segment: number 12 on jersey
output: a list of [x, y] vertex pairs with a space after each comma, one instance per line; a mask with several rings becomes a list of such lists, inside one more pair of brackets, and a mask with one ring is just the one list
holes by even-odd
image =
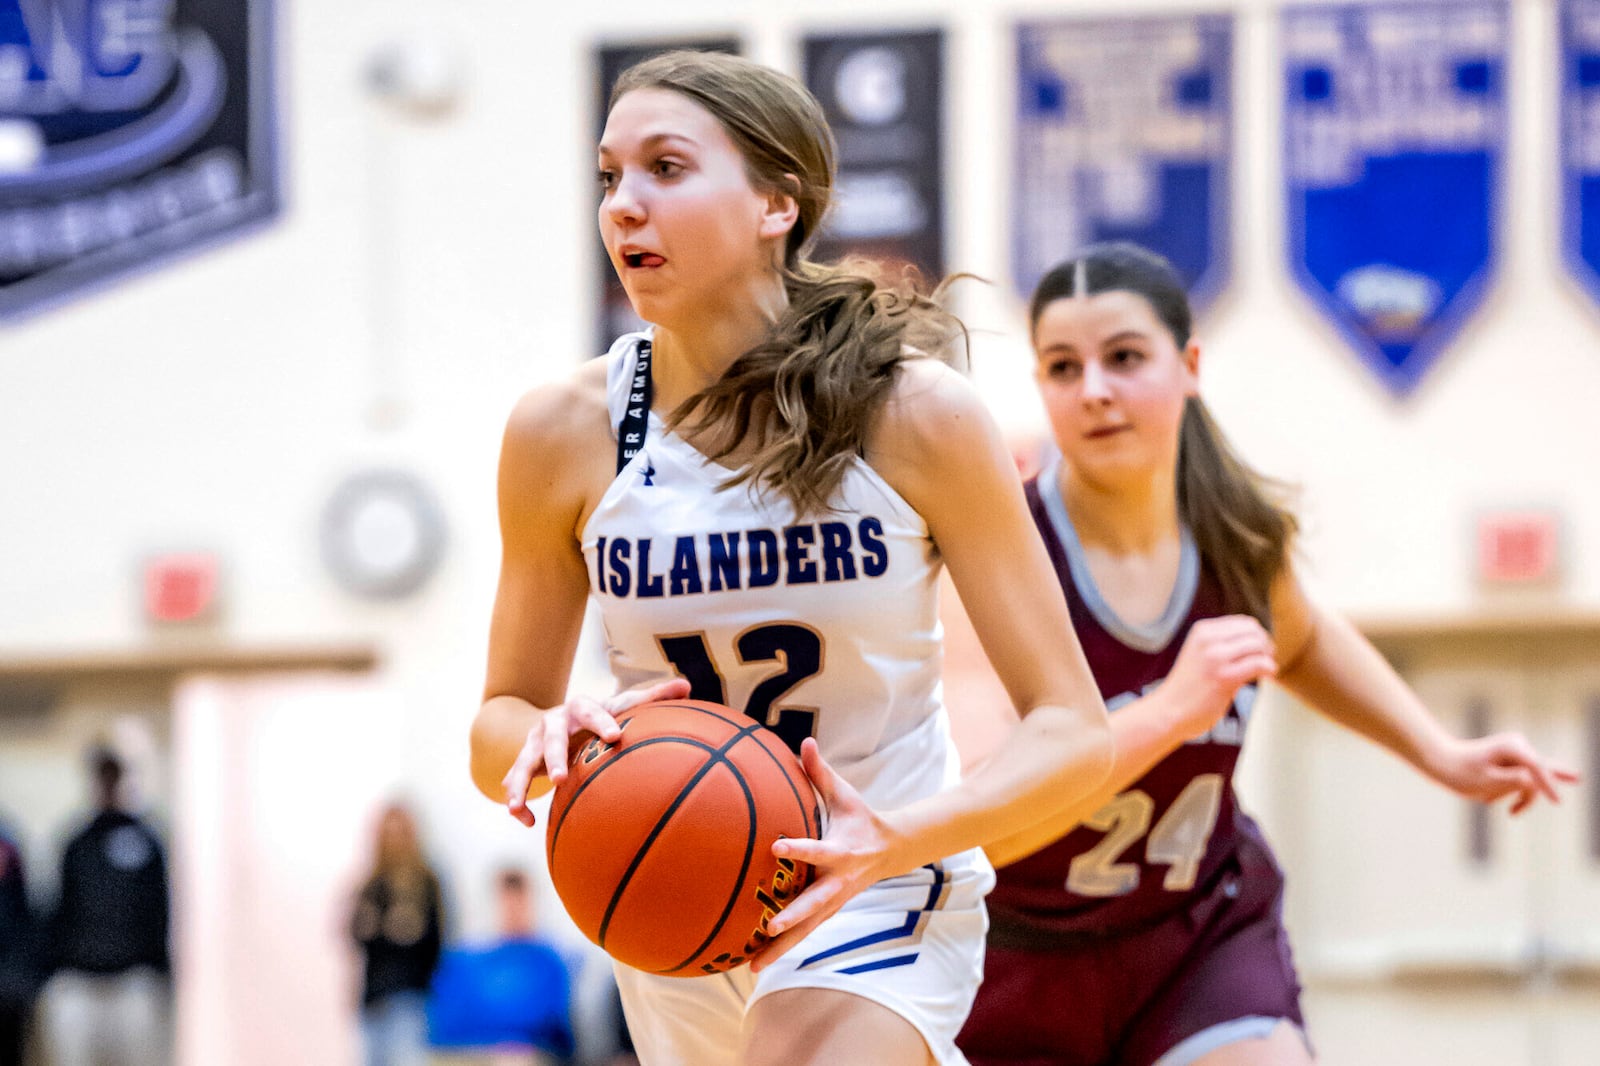
[[[811, 708], [778, 708], [774, 714], [774, 705], [801, 682], [821, 671], [823, 660], [823, 637], [811, 628], [797, 623], [772, 623], [747, 629], [735, 639], [734, 648], [740, 665], [764, 662], [778, 663], [783, 669], [764, 678], [752, 691], [743, 712], [773, 731], [797, 755], [804, 738], [814, 735], [817, 711]], [[725, 684], [703, 632], [658, 636], [656, 640], [666, 660], [690, 683], [692, 699], [727, 705]]]

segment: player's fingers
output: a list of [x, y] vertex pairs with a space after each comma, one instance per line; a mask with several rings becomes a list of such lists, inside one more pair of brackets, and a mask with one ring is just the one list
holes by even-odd
[[1559, 803], [1560, 799], [1554, 779], [1549, 768], [1530, 743], [1521, 734], [1511, 733], [1491, 738], [1495, 751], [1495, 757], [1505, 765], [1519, 767], [1532, 777], [1538, 792], [1554, 803]]
[[581, 697], [570, 700], [568, 704], [571, 711], [567, 733], [569, 737], [574, 733], [585, 730], [598, 736], [608, 743], [614, 743], [621, 738], [621, 729], [613, 716], [614, 713], [620, 713], [620, 709], [609, 707], [609, 702], [605, 705], [593, 700]]
[[1223, 670], [1218, 679], [1236, 685], [1262, 678], [1271, 678], [1276, 676], [1277, 666], [1275, 658], [1267, 652], [1253, 651], [1231, 661]]
[[828, 867], [840, 857], [840, 849], [835, 845], [820, 839], [783, 837], [774, 841], [771, 850], [774, 857], [790, 859], [816, 867]]
[[1509, 813], [1513, 816], [1520, 815], [1534, 803], [1537, 794], [1530, 790], [1524, 790], [1519, 792], [1509, 809]]
[[767, 966], [804, 940], [824, 919], [828, 915], [822, 915], [794, 927], [780, 935], [772, 937], [751, 959], [750, 966], [753, 972], [758, 973]]
[[1205, 631], [1205, 637], [1216, 642], [1248, 642], [1264, 646], [1272, 646], [1272, 637], [1259, 621], [1252, 616], [1234, 615], [1210, 620], [1214, 625]]
[[826, 808], [832, 810], [843, 798], [841, 787], [842, 781], [820, 754], [820, 749], [815, 739], [807, 737], [802, 743], [800, 756], [803, 769], [820, 796]]
[[761, 950], [761, 959], [768, 961], [777, 957], [804, 937], [819, 924], [838, 910], [844, 900], [843, 879], [823, 876], [813, 883], [769, 921], [768, 932], [773, 940]]
[[1576, 784], [1581, 780], [1581, 776], [1577, 771], [1558, 764], [1548, 764], [1552, 777], [1564, 784]]
[[1530, 768], [1538, 783], [1539, 790], [1551, 803], [1559, 804], [1561, 800], [1555, 777], [1549, 766], [1540, 759], [1535, 759]]
[[1489, 800], [1496, 799], [1512, 791], [1535, 791], [1540, 787], [1535, 776], [1526, 766], [1490, 766], [1484, 775], [1485, 790], [1490, 793]]
[[1272, 662], [1272, 671], [1276, 671], [1275, 653], [1266, 642], [1248, 635], [1219, 642], [1208, 647], [1204, 654], [1206, 671], [1211, 678], [1220, 680], [1234, 672], [1240, 660], [1258, 657]]
[[1275, 658], [1276, 654], [1275, 643], [1257, 624], [1256, 628], [1239, 632], [1218, 643], [1217, 650], [1222, 654], [1235, 658], [1256, 654], [1262, 654]]
[[[604, 702], [604, 709], [613, 715], [643, 704], [663, 700], [684, 699], [690, 695], [690, 683], [680, 676], [622, 691]], [[616, 739], [607, 736], [608, 741]]]
[[571, 700], [568, 705], [559, 712], [553, 711], [547, 714], [542, 723], [543, 728], [542, 747], [544, 763], [551, 782], [559, 786], [567, 777], [569, 756], [570, 718]]
[[516, 759], [501, 782], [506, 792], [508, 813], [525, 825], [530, 826], [534, 823], [533, 813], [527, 808], [527, 793], [533, 777], [539, 754], [534, 735], [530, 733]]

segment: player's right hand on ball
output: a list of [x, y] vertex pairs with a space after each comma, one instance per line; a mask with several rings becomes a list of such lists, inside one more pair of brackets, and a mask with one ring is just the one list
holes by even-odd
[[1158, 691], [1172, 701], [1177, 715], [1176, 727], [1187, 740], [1211, 729], [1225, 714], [1240, 687], [1252, 681], [1277, 676], [1275, 643], [1260, 622], [1252, 616], [1231, 615], [1199, 620], [1191, 627], [1174, 665]]
[[508, 812], [521, 823], [530, 827], [536, 822], [528, 802], [535, 777], [546, 775], [552, 786], [558, 785], [567, 777], [572, 737], [580, 733], [591, 733], [610, 743], [619, 739], [622, 732], [613, 716], [640, 704], [658, 700], [681, 699], [689, 696], [690, 684], [681, 677], [663, 681], [645, 683], [618, 693], [603, 701], [584, 696], [569, 697], [564, 703], [541, 711], [529, 731], [515, 760], [503, 779]]
[[822, 759], [815, 739], [808, 738], [802, 743], [801, 762], [824, 805], [825, 823], [820, 839], [783, 838], [772, 844], [773, 855], [812, 865], [813, 873], [811, 883], [768, 924], [772, 938], [751, 961], [752, 969], [759, 971], [799, 942], [855, 895], [884, 876], [901, 871], [892, 869], [889, 853], [895, 837], [892, 830], [851, 785]]

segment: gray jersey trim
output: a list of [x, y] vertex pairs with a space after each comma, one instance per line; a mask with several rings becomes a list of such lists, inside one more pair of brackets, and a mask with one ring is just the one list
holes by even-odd
[[1222, 1047], [1247, 1040], [1268, 1038], [1280, 1024], [1289, 1026], [1298, 1034], [1310, 1054], [1311, 1047], [1304, 1031], [1289, 1019], [1264, 1016], [1246, 1016], [1217, 1024], [1188, 1037], [1162, 1055], [1152, 1066], [1190, 1066], [1205, 1055]]
[[1162, 615], [1150, 623], [1138, 624], [1127, 622], [1115, 614], [1094, 583], [1085, 553], [1069, 517], [1059, 486], [1060, 459], [1055, 459], [1039, 474], [1037, 484], [1054, 532], [1068, 559], [1072, 580], [1085, 605], [1096, 620], [1109, 634], [1132, 649], [1150, 654], [1160, 652], [1169, 645], [1193, 606], [1200, 572], [1198, 551], [1187, 528], [1180, 526], [1180, 556], [1178, 573], [1171, 596]]

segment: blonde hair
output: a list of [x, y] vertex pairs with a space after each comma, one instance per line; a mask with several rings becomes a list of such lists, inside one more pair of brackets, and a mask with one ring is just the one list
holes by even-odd
[[786, 240], [781, 271], [789, 302], [764, 340], [737, 358], [720, 380], [683, 402], [670, 416], [670, 425], [685, 426], [704, 442], [711, 459], [725, 459], [754, 442], [754, 451], [723, 487], [745, 484], [787, 497], [801, 514], [827, 511], [852, 458], [863, 454], [871, 425], [889, 395], [900, 362], [929, 352], [955, 361], [956, 338], [966, 336], [958, 320], [940, 305], [941, 290], [925, 296], [910, 275], [891, 283], [864, 261], [823, 266], [805, 258], [831, 202], [836, 166], [835, 141], [819, 102], [795, 79], [741, 57], [709, 52], [674, 51], [643, 61], [623, 73], [612, 90], [610, 107], [628, 92], [645, 88], [675, 91], [698, 103], [718, 120], [740, 152], [753, 187], [785, 191], [797, 201], [798, 217]]

